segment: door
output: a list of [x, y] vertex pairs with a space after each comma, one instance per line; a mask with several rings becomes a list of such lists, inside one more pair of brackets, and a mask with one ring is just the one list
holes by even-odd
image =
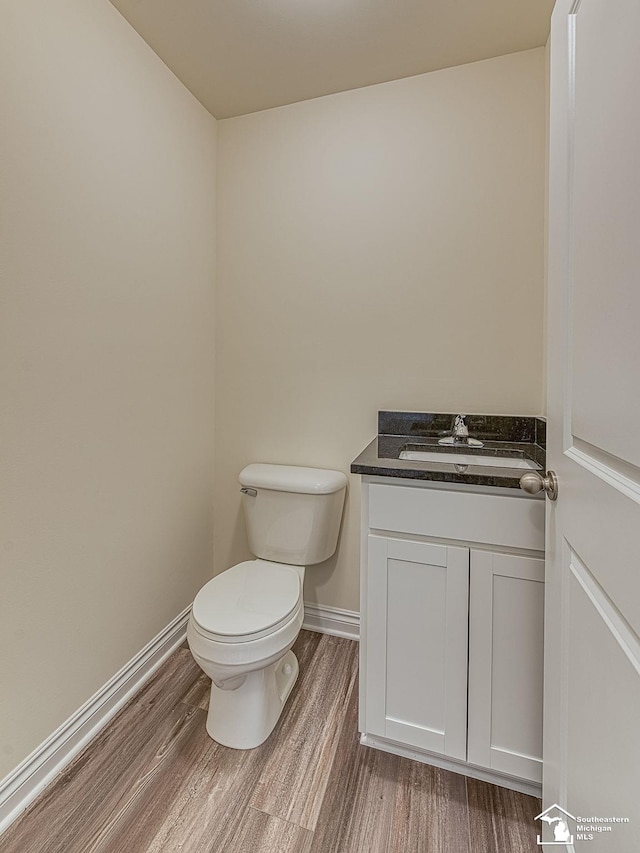
[[580, 827], [569, 817], [576, 849], [636, 853], [640, 848], [640, 552], [640, 54], [640, 3], [636, 0], [557, 0], [552, 20], [549, 188], [548, 464], [559, 476], [558, 502], [547, 501], [547, 550], [543, 806], [559, 805], [573, 816], [618, 817], [630, 822], [615, 823], [583, 846]]
[[369, 535], [369, 574], [367, 592], [367, 616], [366, 732], [403, 743], [463, 760], [466, 756], [468, 599], [469, 549], [380, 536]]
[[475, 550], [470, 553], [468, 749], [468, 762], [537, 783], [542, 782], [542, 738], [544, 563], [543, 558]]

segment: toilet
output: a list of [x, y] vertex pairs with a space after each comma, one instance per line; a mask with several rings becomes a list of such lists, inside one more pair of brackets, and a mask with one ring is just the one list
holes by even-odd
[[211, 738], [223, 745], [238, 749], [251, 749], [264, 742], [275, 726], [298, 676], [298, 662], [291, 648], [301, 628], [304, 616], [303, 587], [305, 568], [328, 559], [336, 550], [347, 481], [344, 473], [331, 470], [256, 463], [244, 467], [239, 476], [249, 547], [257, 559], [238, 563], [210, 580], [196, 595], [187, 629], [187, 640], [194, 659], [212, 681], [206, 729]]

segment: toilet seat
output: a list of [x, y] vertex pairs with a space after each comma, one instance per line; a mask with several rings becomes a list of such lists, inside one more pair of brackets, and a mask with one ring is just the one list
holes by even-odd
[[199, 633], [216, 642], [229, 643], [246, 643], [274, 633], [291, 620], [293, 614], [301, 607], [302, 593], [300, 575], [294, 567], [257, 559], [239, 563], [210, 580], [198, 593], [193, 604], [192, 618]]

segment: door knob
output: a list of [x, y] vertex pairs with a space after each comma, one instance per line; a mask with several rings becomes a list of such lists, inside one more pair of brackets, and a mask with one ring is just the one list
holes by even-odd
[[558, 482], [555, 472], [549, 470], [544, 478], [539, 473], [531, 471], [523, 474], [520, 480], [520, 488], [526, 492], [532, 494], [536, 494], [543, 489], [550, 500], [555, 501], [558, 495]]

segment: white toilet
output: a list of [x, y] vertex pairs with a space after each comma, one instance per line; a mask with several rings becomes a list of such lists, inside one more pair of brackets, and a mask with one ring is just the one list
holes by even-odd
[[237, 564], [209, 581], [196, 595], [188, 625], [187, 638], [193, 657], [212, 682], [207, 725], [208, 734], [220, 744], [238, 749], [248, 749], [260, 745], [273, 730], [298, 675], [298, 662], [291, 649], [303, 622], [303, 585], [305, 566], [323, 562], [335, 552], [342, 514], [347, 478], [342, 472], [310, 468], [264, 464], [250, 464], [240, 472], [239, 479], [250, 550], [259, 558]]

